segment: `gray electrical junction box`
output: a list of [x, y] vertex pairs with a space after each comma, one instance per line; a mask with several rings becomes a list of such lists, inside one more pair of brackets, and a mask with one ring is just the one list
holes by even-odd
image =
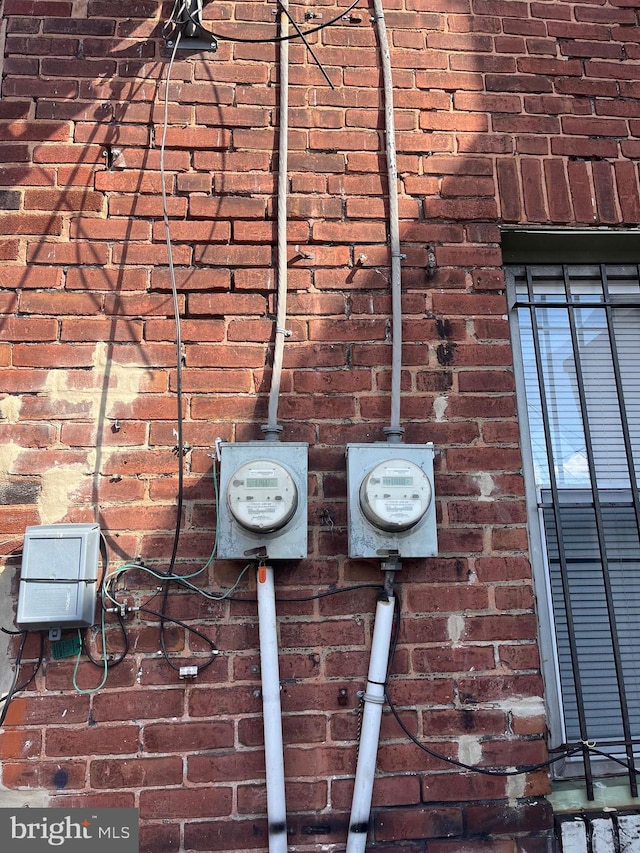
[[374, 443], [370, 444], [348, 444], [347, 449], [348, 515], [349, 557], [428, 557], [437, 555], [437, 544], [433, 460], [433, 444], [415, 445]]
[[303, 443], [285, 443], [264, 441], [241, 443], [221, 443], [220, 448], [220, 491], [218, 505], [218, 537], [217, 554], [218, 558], [247, 559], [262, 557], [272, 559], [296, 559], [307, 557], [307, 492], [308, 446]]
[[93, 624], [97, 591], [100, 551], [100, 526], [92, 523], [28, 526], [25, 532], [16, 623], [21, 630], [42, 630], [46, 629], [87, 627]]

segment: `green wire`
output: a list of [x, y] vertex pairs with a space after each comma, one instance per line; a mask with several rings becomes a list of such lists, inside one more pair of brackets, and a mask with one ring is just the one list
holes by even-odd
[[[145, 566], [139, 564], [125, 563], [118, 567], [112, 572], [105, 576], [103, 584], [103, 592], [112, 603], [119, 607], [120, 605], [109, 593], [107, 589], [107, 583], [125, 571], [136, 570], [141, 570], [160, 580], [187, 580], [197, 577], [207, 570], [214, 561], [218, 545], [218, 527], [216, 522], [214, 542], [211, 553], [205, 564], [200, 568], [192, 573], [179, 576], [160, 574]], [[217, 517], [217, 511], [219, 503], [219, 490], [215, 460], [212, 469], [215, 508]], [[246, 569], [241, 574], [232, 588], [225, 593], [219, 596], [203, 593], [207, 597], [216, 600], [222, 600], [237, 589], [238, 584]]]

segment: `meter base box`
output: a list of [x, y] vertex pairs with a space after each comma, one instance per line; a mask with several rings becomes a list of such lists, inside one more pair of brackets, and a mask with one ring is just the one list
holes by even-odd
[[100, 528], [98, 524], [89, 523], [28, 526], [25, 532], [16, 621], [17, 627], [22, 630], [45, 630], [51, 628], [74, 628], [91, 626], [94, 622], [100, 554]]
[[[350, 557], [371, 557], [383, 559], [389, 556], [409, 557], [429, 557], [437, 555], [436, 517], [433, 482], [433, 445], [429, 443], [422, 445], [392, 444], [385, 443], [349, 444], [347, 448], [348, 521], [348, 544]], [[414, 472], [417, 465], [424, 474], [423, 488], [430, 492], [430, 500], [426, 511], [416, 523], [406, 529], [383, 529], [384, 519], [377, 526], [368, 518], [362, 505], [362, 497], [367, 479], [376, 467], [383, 465], [388, 461], [400, 471], [402, 460], [411, 464], [407, 468]], [[389, 502], [392, 512], [403, 502], [391, 498]], [[393, 527], [393, 519], [389, 518], [389, 527]]]
[[299, 559], [307, 556], [308, 523], [307, 518], [307, 493], [308, 445], [304, 443], [286, 443], [266, 441], [241, 443], [222, 443], [220, 449], [220, 494], [218, 504], [218, 539], [217, 554], [218, 558], [239, 559], [263, 558], [270, 559]]

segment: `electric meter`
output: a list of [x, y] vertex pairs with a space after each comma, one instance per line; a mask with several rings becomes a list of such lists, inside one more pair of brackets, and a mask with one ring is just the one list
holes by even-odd
[[426, 473], [415, 463], [405, 459], [386, 459], [374, 467], [363, 479], [359, 493], [360, 505], [365, 516], [375, 526], [387, 531], [402, 531], [407, 530], [417, 524], [427, 511], [432, 498], [432, 487]]
[[347, 448], [348, 522], [349, 557], [427, 557], [437, 555], [436, 519], [433, 480], [433, 444], [407, 445], [400, 443], [375, 443], [371, 444], [349, 444]]
[[264, 441], [241, 443], [220, 443], [220, 500], [217, 509], [217, 554], [219, 558], [243, 559], [258, 557], [273, 559], [297, 559], [306, 557], [308, 533], [307, 509], [308, 449], [307, 444]]
[[261, 459], [242, 464], [232, 476], [227, 487], [227, 497], [229, 508], [233, 516], [244, 529], [256, 532], [272, 532], [285, 526], [295, 513], [298, 501], [297, 488], [291, 475], [284, 466], [272, 460]]

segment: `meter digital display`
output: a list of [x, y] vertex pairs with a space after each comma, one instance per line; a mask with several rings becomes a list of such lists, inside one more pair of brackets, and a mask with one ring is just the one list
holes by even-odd
[[399, 486], [409, 486], [413, 485], [413, 477], [394, 476], [382, 477], [382, 485], [394, 487]]
[[246, 483], [247, 488], [251, 489], [256, 488], [277, 488], [278, 484], [278, 478], [258, 477], [254, 477], [252, 478], [247, 478]]
[[427, 474], [415, 463], [408, 460], [394, 458], [378, 463], [366, 476], [362, 481], [359, 494], [360, 506], [367, 520], [377, 528], [388, 531], [405, 531], [416, 525], [425, 515], [431, 503], [432, 497], [432, 487]]
[[298, 492], [293, 477], [285, 467], [276, 461], [260, 459], [242, 464], [230, 478], [227, 490], [227, 501], [230, 512], [239, 524], [247, 530], [260, 533], [267, 533], [279, 530], [287, 524], [295, 513], [298, 503]]

